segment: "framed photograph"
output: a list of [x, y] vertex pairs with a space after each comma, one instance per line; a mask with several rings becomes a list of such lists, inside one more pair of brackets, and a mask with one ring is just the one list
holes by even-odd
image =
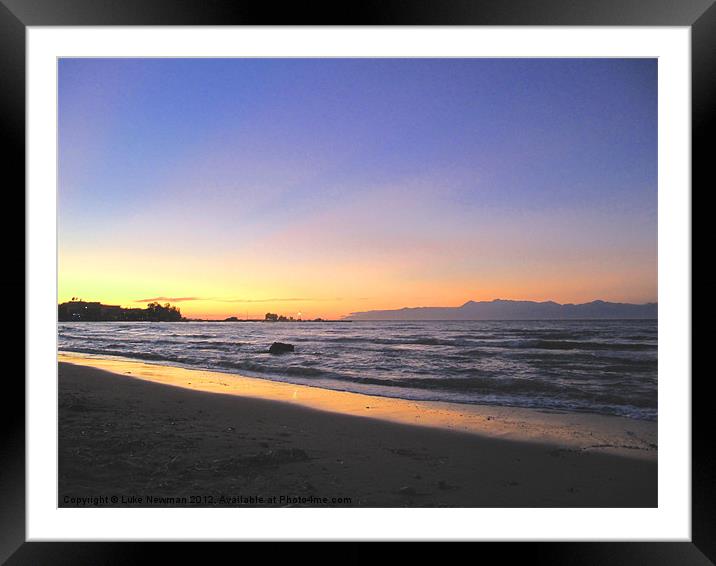
[[138, 562], [144, 541], [498, 541], [503, 555], [547, 563], [710, 563], [714, 556], [713, 459], [703, 391], [691, 371], [691, 186], [706, 181], [706, 134], [711, 123], [716, 10], [709, 0], [672, 5], [666, 2], [499, 4], [478, 2], [360, 5], [350, 17], [322, 12], [272, 13], [225, 4], [150, 2], [140, 11], [130, 3], [108, 9], [89, 2], [1, 1], [3, 121], [8, 169], [26, 190], [26, 306], [25, 383], [11, 382], [3, 448], [3, 559], [12, 564], [57, 562], [59, 543], [74, 563]]

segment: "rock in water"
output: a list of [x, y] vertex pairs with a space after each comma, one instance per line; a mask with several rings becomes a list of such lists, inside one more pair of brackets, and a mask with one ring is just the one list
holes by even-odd
[[285, 343], [278, 342], [274, 342], [270, 347], [268, 351], [271, 354], [282, 354], [292, 352], [295, 350], [294, 345]]

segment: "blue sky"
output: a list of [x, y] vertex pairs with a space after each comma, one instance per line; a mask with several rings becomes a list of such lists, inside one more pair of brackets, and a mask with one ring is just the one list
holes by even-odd
[[[261, 270], [267, 249], [299, 279], [285, 288], [263, 281], [263, 287], [292, 296], [298, 288], [341, 297], [345, 304], [331, 304], [332, 313], [356, 311], [358, 296], [373, 296], [376, 306], [416, 306], [392, 303], [401, 300], [443, 304], [487, 297], [504, 288], [503, 298], [541, 298], [567, 301], [591, 298], [639, 301], [656, 300], [657, 152], [657, 61], [642, 59], [61, 59], [59, 65], [60, 236], [61, 292], [87, 295], [103, 289], [125, 303], [146, 286], [147, 295], [167, 295], [171, 286], [181, 296], [196, 296], [212, 288], [212, 294], [253, 296], [262, 289], [261, 279], [226, 271], [227, 261]], [[131, 258], [159, 257], [207, 269], [207, 281], [185, 276], [186, 285], [177, 284], [175, 271], [148, 273], [132, 266]], [[83, 268], [99, 257], [114, 257], [120, 273], [107, 272], [107, 281]], [[309, 269], [334, 274], [337, 288], [331, 294], [303, 271]], [[365, 289], [354, 284], [356, 265], [366, 272]], [[288, 255], [284, 245], [300, 246]]]

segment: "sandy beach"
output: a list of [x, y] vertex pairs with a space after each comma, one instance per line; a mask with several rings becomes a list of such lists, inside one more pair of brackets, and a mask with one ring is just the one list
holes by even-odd
[[656, 423], [601, 416], [387, 399], [222, 374], [135, 362], [61, 355], [59, 369], [59, 507], [95, 505], [118, 506], [350, 506], [383, 507], [405, 506], [510, 507], [648, 507], [657, 505]]

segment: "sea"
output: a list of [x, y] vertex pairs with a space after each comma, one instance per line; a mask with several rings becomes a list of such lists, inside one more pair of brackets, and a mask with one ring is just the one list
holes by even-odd
[[[387, 397], [605, 414], [645, 420], [657, 420], [657, 320], [574, 320], [568, 321], [286, 322], [184, 322], [168, 323], [80, 322], [58, 323], [58, 349], [62, 351], [139, 360], [190, 368], [199, 368], [292, 383]], [[268, 354], [268, 348], [275, 340], [295, 345], [295, 352], [281, 355]]]

